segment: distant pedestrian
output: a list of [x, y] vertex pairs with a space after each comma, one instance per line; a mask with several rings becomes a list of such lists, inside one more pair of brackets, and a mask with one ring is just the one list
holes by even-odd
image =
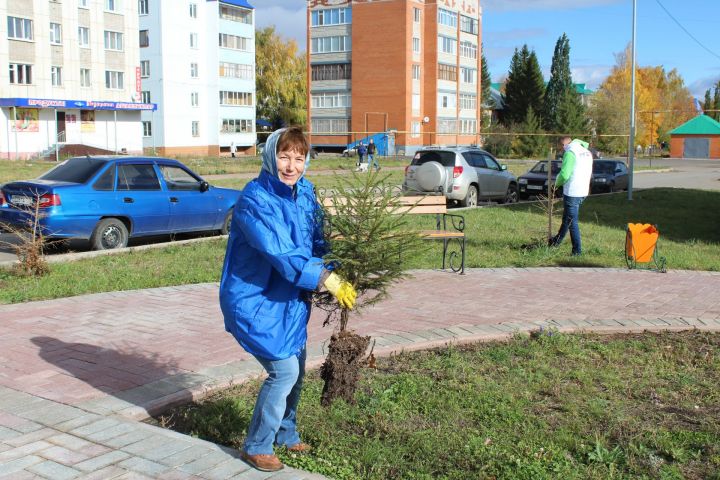
[[365, 156], [367, 153], [367, 148], [361, 140], [357, 148], [358, 158], [358, 171], [360, 171], [363, 167], [364, 162], [365, 164]]
[[234, 158], [236, 157], [236, 146], [234, 140], [230, 145], [230, 149], [231, 157]]
[[593, 165], [593, 159], [586, 142], [566, 136], [561, 138], [561, 146], [564, 152], [561, 169], [557, 176], [555, 187], [563, 186], [563, 212], [562, 223], [557, 235], [549, 239], [549, 245], [553, 247], [559, 246], [568, 232], [570, 231], [572, 246], [572, 255], [577, 256], [582, 254], [581, 238], [578, 220], [580, 207], [589, 192], [590, 183]]
[[368, 161], [368, 167], [375, 166], [376, 171], [379, 171], [380, 168], [378, 160], [375, 158], [376, 152], [376, 146], [373, 139], [370, 139], [367, 149]]

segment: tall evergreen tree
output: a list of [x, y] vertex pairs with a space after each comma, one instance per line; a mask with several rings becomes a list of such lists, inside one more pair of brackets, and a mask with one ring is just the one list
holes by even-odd
[[543, 126], [548, 132], [567, 133], [573, 133], [585, 130], [584, 125], [585, 110], [580, 98], [575, 89], [570, 70], [570, 44], [567, 35], [563, 34], [556, 42], [551, 68], [551, 76], [545, 93], [543, 109]]
[[535, 52], [530, 50], [527, 45], [523, 45], [521, 50], [516, 49], [513, 55], [509, 72], [505, 87], [505, 101], [504, 122], [508, 125], [523, 123], [527, 117], [528, 110], [531, 106], [536, 113], [542, 111], [543, 100], [545, 89], [541, 70]]
[[484, 54], [484, 48], [481, 51], [481, 93], [482, 97], [481, 102], [483, 108], [495, 108], [494, 100], [491, 95], [491, 78], [487, 64], [486, 58]]
[[713, 102], [713, 109], [715, 110], [713, 113], [713, 119], [720, 121], [720, 82], [719, 80], [715, 86]]
[[713, 105], [711, 93], [712, 93], [712, 89], [708, 89], [707, 91], [706, 89], [703, 105], [702, 107], [704, 112], [710, 115], [711, 112], [709, 112], [713, 107]]

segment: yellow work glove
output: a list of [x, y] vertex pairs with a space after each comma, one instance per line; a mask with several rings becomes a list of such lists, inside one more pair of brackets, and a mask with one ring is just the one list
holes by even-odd
[[352, 309], [355, 304], [357, 294], [354, 288], [351, 284], [335, 273], [331, 273], [327, 278], [324, 283], [325, 288], [333, 295], [341, 306], [348, 309]]

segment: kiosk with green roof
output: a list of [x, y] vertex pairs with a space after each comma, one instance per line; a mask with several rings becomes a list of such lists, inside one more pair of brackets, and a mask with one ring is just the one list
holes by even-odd
[[671, 149], [670, 153], [672, 157], [693, 158], [711, 158], [720, 159], [720, 123], [707, 115], [699, 115], [676, 128], [670, 132], [671, 142]]

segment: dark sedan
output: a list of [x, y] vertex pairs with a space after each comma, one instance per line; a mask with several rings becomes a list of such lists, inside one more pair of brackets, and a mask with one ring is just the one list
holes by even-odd
[[[547, 195], [548, 173], [548, 161], [540, 161], [524, 174], [518, 177], [519, 195], [519, 199], [526, 199], [531, 195], [538, 195], [542, 194]], [[560, 171], [562, 165], [562, 161], [551, 161], [551, 181], [554, 185], [557, 176]], [[562, 196], [562, 187], [556, 191], [556, 196]]]
[[170, 159], [151, 157], [88, 157], [69, 158], [37, 179], [7, 183], [0, 190], [0, 225], [16, 230], [28, 228], [38, 217], [38, 226], [47, 237], [62, 239], [78, 238], [90, 240], [93, 249], [100, 250], [126, 247], [130, 237], [135, 237], [199, 231], [217, 231], [224, 234], [228, 232], [233, 208], [241, 192], [237, 190], [213, 187], [180, 162]]
[[609, 160], [595, 160], [593, 163], [593, 168], [591, 184], [591, 191], [594, 193], [619, 191], [628, 189], [628, 169], [623, 161]]

